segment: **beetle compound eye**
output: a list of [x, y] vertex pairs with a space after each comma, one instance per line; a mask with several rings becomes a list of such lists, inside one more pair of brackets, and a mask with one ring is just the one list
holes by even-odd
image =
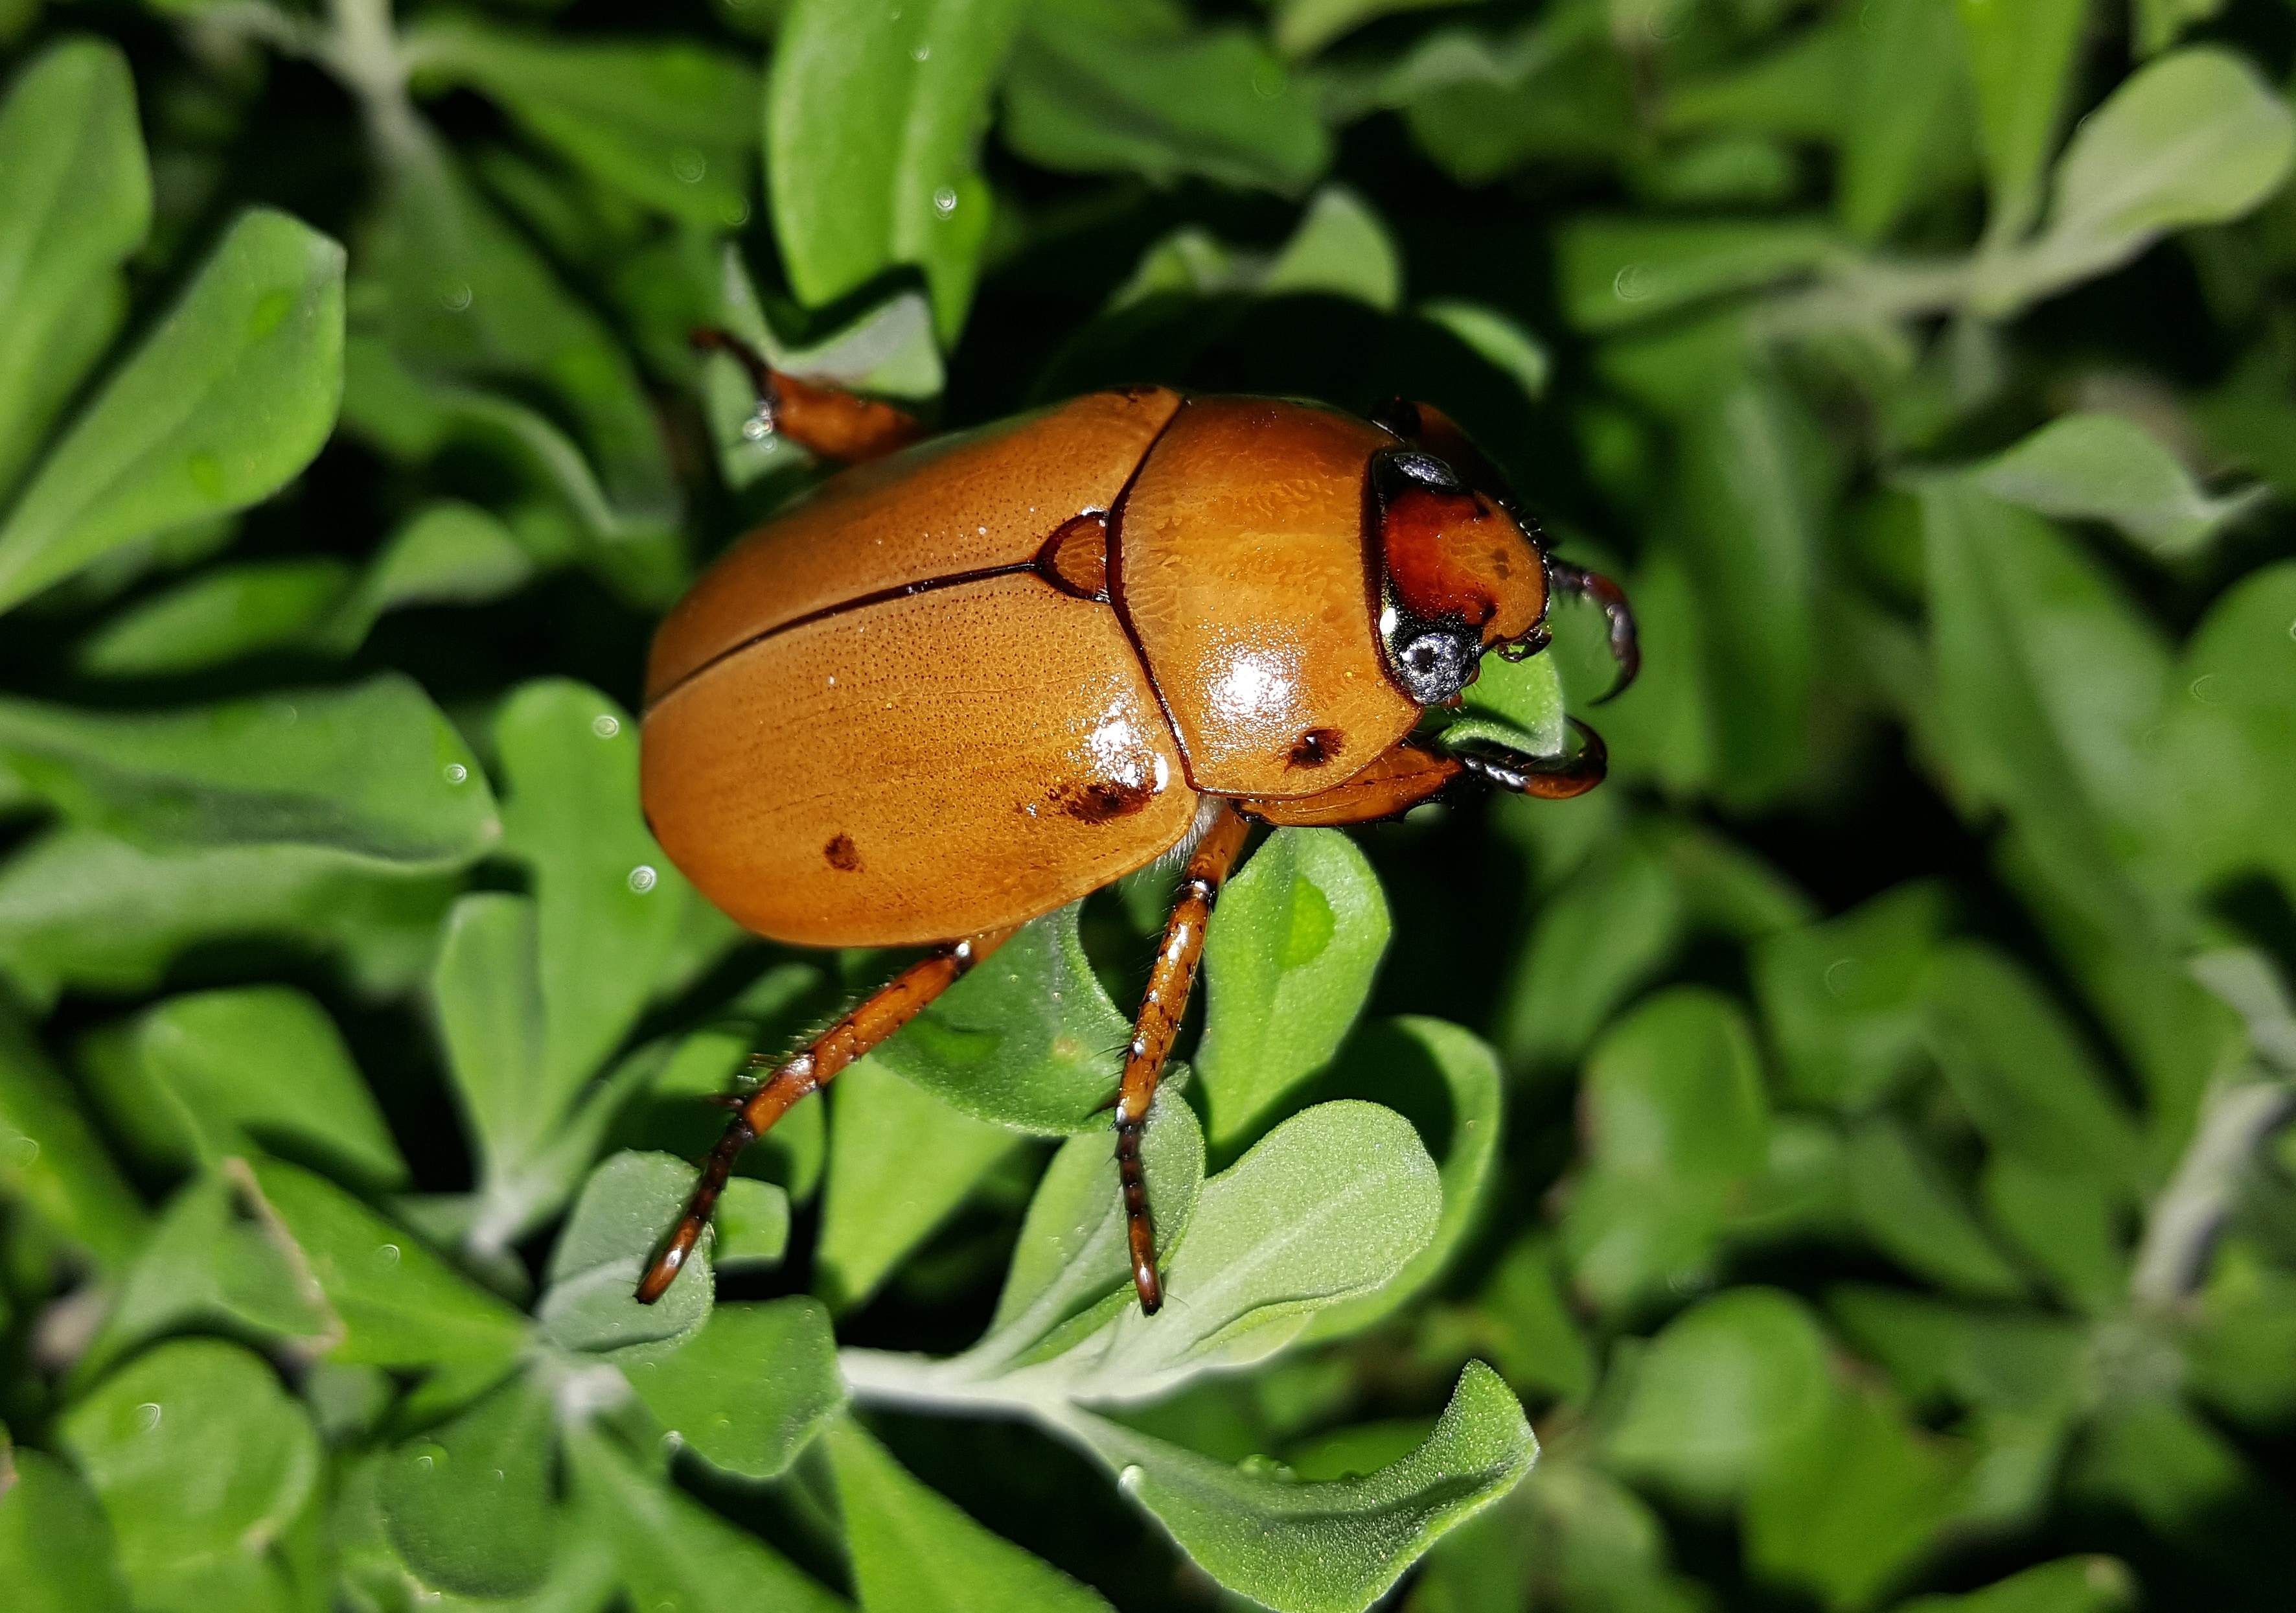
[[1439, 630], [1429, 630], [1406, 638], [1393, 653], [1392, 659], [1397, 676], [1413, 699], [1423, 705], [1440, 704], [1456, 697], [1470, 680], [1476, 665], [1476, 646], [1460, 636]]

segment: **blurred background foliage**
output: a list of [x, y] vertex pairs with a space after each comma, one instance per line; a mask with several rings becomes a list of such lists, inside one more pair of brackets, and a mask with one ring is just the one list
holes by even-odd
[[[2285, 1605], [2296, 1442], [2296, 369], [2295, 8], [2277, 0], [681, 0], [680, 4], [5, 0], [0, 181], [0, 1581], [29, 1609], [778, 1607], [1353, 1608], [1388, 1592], [1418, 1611], [1726, 1608], [2031, 1612]], [[744, 1165], [706, 1263], [656, 1315], [620, 1297], [715, 1124], [700, 1099], [893, 965], [745, 943], [662, 863], [636, 812], [634, 710], [650, 625], [714, 551], [823, 473], [746, 422], [747, 383], [685, 341], [702, 323], [958, 428], [1118, 382], [1441, 406], [1504, 464], [1565, 555], [1624, 580], [1644, 621], [1644, 677], [1601, 713], [1614, 782], [1570, 804], [1470, 798], [1362, 835], [1269, 838], [1221, 911], [1195, 1072], [1151, 1135], [1186, 1329], [1119, 1315], [1096, 1103], [1161, 913], [1151, 875], [1039, 925], [1004, 974], [799, 1111]], [[1594, 624], [1570, 616], [1551, 663], [1582, 710], [1603, 678]], [[1498, 717], [1560, 732], [1552, 687], [1486, 690]]]

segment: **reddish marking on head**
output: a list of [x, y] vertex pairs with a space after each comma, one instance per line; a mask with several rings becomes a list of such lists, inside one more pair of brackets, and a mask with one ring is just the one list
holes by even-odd
[[1382, 533], [1388, 580], [1401, 608], [1424, 621], [1458, 620], [1480, 632], [1484, 646], [1520, 637], [1538, 622], [1545, 605], [1545, 572], [1538, 552], [1507, 513], [1480, 495], [1412, 486], [1389, 500]]

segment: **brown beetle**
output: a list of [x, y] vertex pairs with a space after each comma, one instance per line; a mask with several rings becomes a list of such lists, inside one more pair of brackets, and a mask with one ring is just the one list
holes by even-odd
[[1188, 857], [1113, 1104], [1134, 1278], [1144, 1310], [1157, 1311], [1161, 1290], [1138, 1147], [1154, 1090], [1190, 993], [1211, 908], [1252, 822], [1341, 826], [1396, 816], [1469, 774], [1530, 795], [1566, 798], [1601, 782], [1605, 753], [1590, 729], [1575, 755], [1551, 759], [1414, 741], [1425, 708], [1456, 702], [1488, 649], [1519, 657], [1545, 648], [1551, 595], [1579, 592], [1605, 608], [1622, 688], [1637, 664], [1632, 614], [1608, 580], [1554, 559], [1464, 434], [1435, 408], [1398, 402], [1370, 422], [1299, 401], [1183, 395], [1154, 386], [1103, 392], [982, 429], [921, 443], [907, 416], [778, 374], [728, 337], [696, 336], [742, 358], [759, 387], [758, 424], [828, 457], [863, 461], [744, 539], [705, 576], [661, 625], [649, 664], [641, 767], [645, 813], [665, 852], [714, 903], [761, 935], [813, 946], [932, 945], [935, 950], [771, 1072], [742, 1103], [638, 1294], [652, 1302], [681, 1270], [740, 1151], [796, 1103], [890, 1035], [1022, 925], [1179, 849]]

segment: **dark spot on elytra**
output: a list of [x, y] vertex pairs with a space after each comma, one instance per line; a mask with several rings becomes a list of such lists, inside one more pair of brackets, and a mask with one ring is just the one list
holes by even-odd
[[861, 867], [861, 860], [854, 842], [849, 835], [840, 833], [830, 840], [824, 849], [825, 859], [833, 868], [847, 872], [858, 871]]
[[1305, 730], [1290, 748], [1287, 760], [1290, 765], [1296, 768], [1320, 768], [1336, 757], [1344, 745], [1344, 735], [1339, 730], [1326, 727]]
[[1051, 803], [1059, 811], [1085, 823], [1102, 823], [1129, 815], [1145, 808], [1157, 794], [1152, 786], [1108, 779], [1058, 785], [1050, 794]]

